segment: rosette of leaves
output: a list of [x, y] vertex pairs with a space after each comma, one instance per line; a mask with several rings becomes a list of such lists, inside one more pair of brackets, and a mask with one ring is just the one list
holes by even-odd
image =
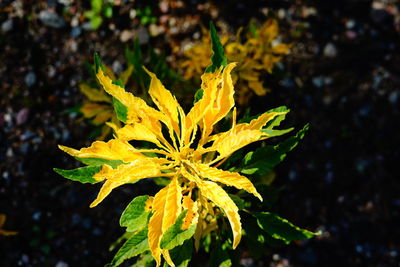
[[[86, 183], [95, 183], [104, 182], [97, 197], [89, 207], [95, 207], [117, 187], [129, 183], [135, 183], [145, 179], [157, 178], [165, 180], [165, 186], [153, 196], [139, 196], [133, 199], [121, 216], [120, 221], [121, 226], [126, 227], [125, 242], [116, 254], [110, 265], [117, 266], [125, 260], [137, 256], [141, 264], [154, 260], [158, 267], [163, 263], [170, 266], [187, 266], [194, 252], [202, 245], [207, 249], [214, 246], [209, 262], [210, 266], [229, 266], [231, 261], [227, 251], [238, 246], [242, 236], [242, 224], [239, 210], [245, 210], [247, 205], [233, 195], [228, 195], [226, 186], [248, 193], [262, 202], [263, 198], [249, 178], [244, 174], [263, 172], [281, 160], [285, 154], [302, 138], [304, 130], [282, 145], [255, 151], [246, 155], [242, 165], [226, 170], [220, 167], [227, 163], [230, 156], [249, 144], [285, 134], [293, 129], [276, 129], [289, 111], [283, 107], [269, 111], [249, 119], [249, 122], [237, 122], [231, 73], [236, 64], [232, 63], [228, 64], [218, 37], [211, 34], [213, 53], [210, 64], [201, 78], [202, 82], [200, 91], [196, 94], [193, 107], [186, 113], [171, 92], [165, 88], [155, 74], [145, 69], [150, 78], [149, 94], [156, 108], [149, 106], [144, 100], [126, 92], [122, 85], [107, 76], [98, 58], [96, 62], [96, 75], [104, 90], [113, 97], [116, 113], [123, 126], [110, 125], [115, 131], [114, 138], [107, 142], [96, 141], [89, 147], [78, 150], [63, 146], [59, 148], [88, 166], [72, 170], [55, 169], [56, 172], [69, 179]], [[310, 238], [316, 234], [299, 228], [270, 212], [253, 212], [246, 210], [256, 221], [257, 229], [277, 240], [288, 241]], [[233, 115], [230, 130], [217, 132], [217, 123], [222, 121], [229, 114]], [[144, 148], [132, 145], [131, 141], [145, 141], [153, 145]]]
[[[273, 19], [269, 19], [259, 27], [254, 26], [255, 24], [250, 25], [245, 41], [243, 43], [240, 37], [242, 29], [239, 30], [235, 37], [231, 35], [226, 37], [222, 43], [224, 46], [227, 59], [231, 62], [238, 62], [238, 66], [232, 73], [233, 82], [236, 88], [238, 104], [243, 105], [247, 104], [253, 95], [263, 96], [270, 90], [264, 86], [264, 77], [266, 73], [271, 74], [274, 66], [281, 61], [284, 56], [289, 54], [290, 45], [279, 42], [279, 26], [277, 20]], [[180, 65], [184, 70], [184, 77], [187, 79], [200, 75], [203, 69], [209, 64], [208, 55], [211, 54], [211, 47], [207, 33], [203, 30], [203, 40], [184, 51], [185, 58]], [[211, 35], [217, 32], [210, 32]], [[235, 41], [230, 40], [235, 39]]]

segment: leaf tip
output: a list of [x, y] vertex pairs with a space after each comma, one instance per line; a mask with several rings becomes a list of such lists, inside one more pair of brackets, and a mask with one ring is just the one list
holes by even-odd
[[104, 67], [101, 61], [99, 54], [96, 52], [95, 51], [93, 58], [94, 56], [95, 72], [97, 74], [99, 69], [102, 69], [100, 70], [104, 71]]

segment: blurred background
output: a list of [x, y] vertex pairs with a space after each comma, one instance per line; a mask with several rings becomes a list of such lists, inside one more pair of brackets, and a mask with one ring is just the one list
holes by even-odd
[[[54, 167], [67, 169], [78, 167], [78, 163], [57, 148], [57, 143], [77, 148], [89, 145], [95, 127], [77, 112], [85, 98], [79, 89], [80, 82], [91, 79], [84, 62], [92, 62], [93, 52], [98, 51], [104, 62], [116, 73], [121, 73], [127, 66], [125, 51], [137, 37], [143, 52], [150, 47], [159, 54], [164, 54], [169, 67], [181, 76], [185, 73], [178, 63], [185, 50], [201, 39], [202, 26], [214, 21], [220, 33], [233, 32], [255, 20], [262, 24], [271, 16], [278, 20], [280, 41], [291, 44], [290, 50], [264, 82], [271, 91], [264, 96], [252, 97], [247, 104], [256, 113], [285, 104], [291, 109], [287, 124], [299, 128], [309, 122], [311, 127], [302, 143], [276, 168], [274, 186], [282, 190], [274, 208], [276, 212], [302, 228], [324, 232], [320, 237], [278, 248], [270, 248], [265, 257], [255, 260], [243, 253], [243, 266], [399, 266], [400, 252], [400, 183], [395, 166], [399, 159], [400, 56], [399, 52], [400, 3], [394, 0], [290, 1], [228, 1], [128, 0], [100, 1], [100, 6], [94, 6], [98, 1], [54, 0], [0, 0], [0, 213], [7, 216], [2, 229], [19, 232], [15, 235], [0, 235], [0, 266], [101, 266], [109, 262], [114, 254], [107, 249], [124, 231], [117, 223], [121, 212], [135, 195], [153, 192], [151, 184], [139, 184], [118, 188], [98, 207], [90, 210], [89, 205], [97, 194], [99, 186], [84, 185], [66, 180], [52, 171]], [[181, 97], [191, 99], [194, 91], [176, 92]]]

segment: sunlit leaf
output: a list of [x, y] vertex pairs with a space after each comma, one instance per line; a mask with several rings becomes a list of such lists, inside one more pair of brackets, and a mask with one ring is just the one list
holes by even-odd
[[94, 178], [93, 177], [96, 173], [100, 172], [101, 168], [101, 166], [85, 166], [87, 167], [83, 167], [75, 169], [70, 170], [66, 170], [55, 168], [54, 169], [55, 172], [64, 177], [71, 180], [76, 181], [83, 183], [89, 183], [93, 184], [97, 183], [101, 181]]
[[134, 232], [139, 230], [146, 226], [150, 217], [151, 209], [147, 207], [148, 203], [146, 202], [153, 199], [146, 195], [144, 196], [139, 196], [133, 199], [128, 205], [125, 209], [120, 218], [120, 225], [123, 227], [127, 227], [126, 231], [130, 232]]
[[181, 246], [185, 241], [186, 240], [192, 237], [194, 233], [196, 228], [195, 224], [190, 226], [189, 229], [182, 229], [183, 223], [184, 225], [184, 220], [188, 211], [189, 210], [184, 210], [179, 216], [174, 224], [168, 228], [168, 230], [164, 233], [160, 243], [160, 248], [170, 250], [178, 246]]

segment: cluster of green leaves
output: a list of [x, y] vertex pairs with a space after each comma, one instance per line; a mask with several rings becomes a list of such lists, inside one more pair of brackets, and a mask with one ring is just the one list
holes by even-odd
[[136, 10], [136, 14], [139, 19], [140, 23], [143, 25], [151, 24], [152, 23], [156, 23], [157, 19], [156, 17], [152, 15], [152, 11], [150, 6], [144, 6], [146, 7], [142, 8]]
[[91, 0], [91, 9], [85, 12], [84, 16], [90, 20], [90, 24], [93, 30], [97, 30], [101, 25], [103, 21], [103, 16], [106, 18], [111, 18], [113, 15], [113, 2], [108, 1], [104, 0]]

